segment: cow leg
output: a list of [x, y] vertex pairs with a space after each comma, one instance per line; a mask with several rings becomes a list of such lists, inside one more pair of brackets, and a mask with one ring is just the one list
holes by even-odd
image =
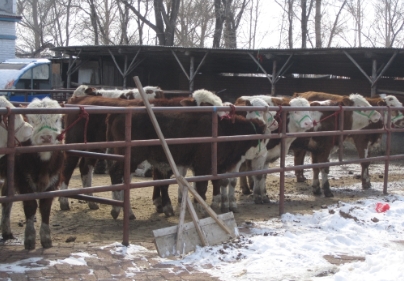
[[[66, 190], [68, 187], [70, 180], [80, 158], [79, 157], [71, 156], [67, 154], [66, 157], [65, 161], [65, 165], [63, 169], [63, 179], [64, 179], [61, 185], [60, 186], [60, 190]], [[59, 197], [59, 202], [61, 211], [62, 210], [70, 210], [68, 198], [66, 197]]]
[[[123, 182], [123, 164], [120, 162], [113, 162], [109, 170], [109, 174], [111, 179], [111, 183], [112, 185], [117, 184], [122, 184]], [[113, 199], [121, 201], [123, 201], [124, 197], [124, 191], [122, 190], [120, 191], [113, 191], [112, 194]], [[121, 207], [117, 206], [112, 206], [111, 215], [114, 219], [117, 219], [121, 210]], [[132, 209], [131, 208], [129, 211], [129, 219], [132, 220], [136, 219]]]
[[[80, 162], [79, 166], [81, 177], [83, 187], [91, 187], [92, 185], [92, 177], [93, 179], [94, 168], [97, 162], [97, 159], [89, 158], [82, 158]], [[95, 210], [99, 209], [99, 207], [97, 203], [89, 201], [88, 205], [90, 209]], [[93, 193], [89, 193], [88, 196], [93, 196]]]
[[23, 201], [24, 211], [26, 219], [26, 224], [24, 240], [24, 246], [26, 250], [30, 250], [35, 249], [36, 237], [36, 233], [34, 224], [35, 222], [35, 216], [37, 208], [37, 201], [35, 200], [30, 200], [26, 201]]
[[[14, 239], [15, 239], [11, 231], [10, 219], [12, 204], [14, 203], [10, 202], [4, 202], [6, 203], [2, 203], [2, 213], [1, 222], [2, 236], [3, 240]], [[2, 192], [2, 196], [7, 196], [8, 192], [6, 181], [5, 180], [3, 185]]]
[[329, 171], [329, 167], [325, 168], [322, 168], [321, 170], [322, 182], [322, 186], [325, 198], [326, 197], [332, 197], [334, 196], [332, 192], [331, 191], [329, 182], [328, 177]]
[[49, 221], [50, 223], [50, 215], [53, 198], [48, 198], [44, 199], [40, 199], [39, 207], [41, 215], [40, 239], [43, 248], [48, 248], [52, 247], [52, 242], [50, 232]]
[[[294, 149], [294, 164], [295, 166], [302, 165], [304, 164], [304, 160], [306, 152], [305, 150], [301, 149]], [[296, 181], [299, 182], [305, 182], [306, 180], [306, 178], [304, 176], [304, 170], [302, 169], [298, 169], [300, 170], [295, 170]]]
[[[187, 168], [182, 166], [178, 166], [177, 168], [181, 176], [185, 177], [187, 172]], [[181, 203], [182, 201], [182, 190], [180, 186], [178, 186], [178, 203]], [[194, 182], [194, 188], [196, 188]]]
[[[254, 194], [254, 200], [255, 204], [269, 203], [269, 199], [266, 192], [266, 175], [264, 174], [260, 174], [262, 175], [257, 175], [253, 176], [254, 182], [253, 192]], [[257, 158], [256, 158], [251, 161], [251, 164], [252, 170], [262, 170], [265, 166], [266, 158], [266, 154], [262, 156]]]
[[229, 181], [228, 189], [229, 211], [231, 211], [234, 213], [238, 213], [237, 203], [235, 195], [235, 190], [237, 183], [237, 178], [230, 178]]
[[[320, 169], [318, 168], [313, 168], [313, 180], [312, 185], [313, 193], [315, 196], [319, 196], [322, 194], [319, 180], [319, 173]], [[317, 154], [313, 153], [312, 154], [312, 162], [313, 164], [318, 163], [318, 158]]]
[[[358, 151], [358, 155], [360, 159], [367, 158], [369, 157], [369, 148], [368, 141], [367, 141], [362, 138], [366, 138], [366, 136], [356, 135], [353, 137], [356, 150]], [[361, 171], [362, 189], [367, 189], [371, 188], [371, 185], [369, 171], [370, 162], [364, 162], [362, 163], [361, 164]], [[365, 145], [366, 142], [366, 147]]]
[[229, 179], [222, 179], [220, 180], [212, 180], [213, 189], [213, 193], [212, 200], [211, 208], [217, 212], [219, 212], [222, 208], [226, 208], [225, 205], [227, 200], [227, 211], [229, 210], [228, 209], [227, 187], [229, 183]]
[[[161, 186], [154, 186], [153, 195], [153, 203], [156, 207], [156, 211], [159, 213], [165, 212], [166, 217], [174, 216], [174, 213], [170, 198], [168, 192], [169, 185], [163, 185]], [[166, 173], [162, 173], [159, 169], [153, 168], [153, 180], [163, 179], [167, 179], [171, 177], [172, 173], [172, 171], [171, 170]]]
[[[207, 181], [198, 181], [200, 182], [195, 182], [195, 184], [196, 190], [203, 200], [206, 201], [206, 195], [208, 183]], [[196, 199], [194, 199], [196, 210], [200, 212], [203, 217], [205, 217], [207, 214], [205, 210], [202, 206], [202, 205], [197, 202]], [[220, 192], [220, 188], [217, 187], [219, 186], [218, 183], [216, 187], [219, 191], [217, 192]], [[215, 190], [215, 185], [213, 180], [212, 183], [214, 186], [214, 192]], [[215, 196], [215, 193], [214, 194]]]
[[[250, 185], [248, 184], [247, 177], [248, 176], [241, 176], [240, 179], [240, 187], [244, 195], [248, 195], [251, 194]], [[240, 166], [240, 171], [250, 171], [251, 169], [251, 161], [247, 160]], [[252, 182], [254, 182], [249, 179], [252, 179], [251, 177], [248, 177], [249, 181], [250, 180], [250, 184]]]

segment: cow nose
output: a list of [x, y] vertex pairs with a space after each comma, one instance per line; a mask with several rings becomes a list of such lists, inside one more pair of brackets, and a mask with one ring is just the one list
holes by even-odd
[[308, 128], [309, 129], [313, 127], [313, 122], [311, 121], [306, 121], [302, 124], [304, 124], [304, 128]]
[[45, 135], [41, 136], [41, 139], [42, 143], [51, 143], [52, 141], [52, 136], [50, 135]]

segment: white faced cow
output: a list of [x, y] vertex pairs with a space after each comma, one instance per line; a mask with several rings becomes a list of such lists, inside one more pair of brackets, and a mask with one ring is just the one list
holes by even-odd
[[[360, 110], [350, 111], [344, 111], [344, 130], [359, 130], [365, 127], [370, 123], [377, 123], [381, 117], [380, 113], [372, 109], [371, 104], [362, 96], [358, 94], [351, 94], [349, 97], [318, 92], [306, 92], [294, 95], [303, 97], [311, 101], [320, 101], [324, 105], [328, 104], [332, 105], [351, 106], [360, 107]], [[294, 151], [295, 165], [303, 165], [306, 151], [311, 151], [312, 163], [318, 163], [329, 162], [329, 156], [333, 149], [337, 148], [339, 144], [339, 138], [331, 136], [320, 136], [309, 138], [298, 138], [292, 145]], [[325, 197], [332, 197], [333, 195], [330, 189], [328, 178], [329, 168], [326, 168], [313, 168], [313, 181], [312, 185], [314, 195], [321, 195], [319, 176], [320, 170], [322, 177], [322, 186]], [[339, 119], [330, 118], [324, 119], [334, 112], [321, 112], [313, 117], [318, 124], [314, 127], [314, 131], [332, 131], [339, 128]], [[301, 181], [303, 172], [300, 170], [295, 171], [298, 181]]]
[[[62, 150], [52, 151], [33, 153], [27, 153], [16, 155], [15, 161], [14, 186], [16, 191], [22, 194], [37, 192], [46, 192], [56, 190], [61, 180], [61, 174], [64, 156]], [[28, 121], [34, 127], [34, 133], [30, 139], [22, 143], [23, 146], [60, 144], [56, 137], [61, 133], [62, 126], [61, 121], [61, 114], [27, 114]], [[35, 215], [38, 207], [37, 200], [28, 200], [23, 201], [26, 223], [24, 243], [25, 249], [34, 249], [36, 240], [35, 221]], [[41, 244], [44, 248], [48, 248], [52, 246], [49, 224], [50, 214], [53, 198], [39, 199], [39, 206], [42, 219], [40, 230], [40, 238]], [[2, 203], [2, 235], [4, 240], [13, 238], [10, 226], [10, 215], [12, 203]], [[60, 108], [58, 102], [47, 98], [42, 100], [34, 99], [28, 106], [28, 108]], [[4, 161], [0, 170], [2, 177], [6, 177], [6, 163]], [[2, 188], [2, 196], [8, 195], [8, 188]], [[6, 178], [4, 186], [6, 186], [7, 178]]]
[[[33, 130], [32, 126], [28, 123], [24, 121], [22, 116], [19, 114], [15, 114], [15, 125], [14, 129], [15, 137], [18, 142], [23, 142], [27, 140], [31, 137]], [[8, 123], [6, 115], [0, 115], [0, 147], [7, 147]], [[4, 97], [0, 96], [0, 108], [14, 108], [13, 104], [12, 104]], [[0, 158], [4, 156], [4, 154], [0, 154]]]

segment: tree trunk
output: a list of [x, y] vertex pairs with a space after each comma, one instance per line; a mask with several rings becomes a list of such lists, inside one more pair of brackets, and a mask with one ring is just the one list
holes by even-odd
[[214, 1], [215, 17], [215, 29], [213, 39], [213, 48], [219, 48], [220, 46], [220, 42], [222, 34], [223, 29], [224, 13], [223, 9], [221, 7], [221, 0], [216, 0]]
[[301, 0], [301, 42], [301, 48], [305, 49], [307, 47], [306, 43], [307, 39], [307, 12], [306, 14], [307, 6], [307, 0]]
[[321, 48], [322, 46], [322, 41], [321, 22], [321, 1], [323, 0], [316, 0], [316, 4], [315, 23], [315, 28], [316, 44], [316, 48]]

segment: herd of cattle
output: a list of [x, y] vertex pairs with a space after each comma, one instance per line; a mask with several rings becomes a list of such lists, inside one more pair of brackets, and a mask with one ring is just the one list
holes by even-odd
[[[394, 95], [367, 99], [358, 94], [343, 96], [317, 92], [296, 93], [293, 97], [251, 96], [240, 96], [233, 105], [224, 102], [213, 93], [206, 90], [196, 90], [191, 97], [164, 98], [163, 91], [158, 87], [148, 86], [144, 88], [150, 103], [156, 107], [201, 106], [229, 106], [230, 112], [217, 111], [218, 135], [222, 137], [241, 135], [266, 135], [263, 139], [217, 142], [217, 172], [222, 173], [264, 169], [281, 156], [281, 138], [267, 138], [272, 133], [278, 133], [281, 127], [280, 112], [284, 106], [303, 107], [303, 110], [287, 112], [286, 130], [290, 133], [310, 131], [332, 131], [339, 128], [339, 118], [334, 118], [335, 112], [304, 110], [324, 106], [355, 106], [361, 109], [343, 111], [344, 130], [352, 130], [382, 128], [386, 125], [387, 113], [374, 110], [372, 106], [391, 106], [391, 126], [404, 128], [404, 107]], [[18, 144], [24, 146], [90, 142], [125, 141], [125, 114], [91, 114], [87, 124], [85, 119], [78, 120], [79, 113], [64, 115], [58, 114], [35, 114], [15, 115], [15, 137]], [[91, 187], [93, 172], [97, 159], [83, 158], [60, 151], [35, 152], [15, 155], [14, 189], [21, 194], [68, 188], [74, 169], [79, 166], [83, 187]], [[170, 138], [208, 137], [212, 135], [212, 112], [181, 112], [167, 111], [155, 114], [164, 136]], [[83, 86], [77, 88], [67, 104], [83, 107], [85, 105], [95, 106], [128, 107], [145, 106], [137, 89], [127, 90], [105, 90]], [[189, 168], [195, 176], [212, 174], [211, 143], [193, 143], [185, 142], [179, 145], [170, 145], [171, 154], [180, 171], [184, 176]], [[312, 163], [328, 162], [331, 153], [339, 144], [340, 137], [331, 136], [291, 137], [286, 139], [285, 151], [294, 150], [295, 165], [302, 165], [307, 151], [311, 153]], [[135, 173], [138, 165], [148, 163], [153, 168], [153, 179], [168, 179], [173, 175], [162, 146], [134, 146], [131, 150], [131, 174]], [[213, 190], [212, 208], [225, 212], [230, 211], [237, 212], [235, 190], [237, 178], [212, 180]], [[270, 202], [266, 192], [266, 174], [253, 176], [248, 180], [244, 177], [240, 177], [240, 186], [244, 195], [253, 193], [254, 203], [259, 204]], [[131, 139], [136, 140], [158, 139], [148, 114], [142, 112], [134, 112], [132, 116]], [[24, 243], [26, 250], [35, 248], [36, 233], [34, 225], [35, 216], [38, 205], [36, 200], [23, 201], [26, 223]], [[52, 246], [49, 224], [50, 214], [53, 199], [39, 199], [39, 207], [42, 220], [40, 230], [40, 242], [45, 249]], [[155, 186], [152, 198], [158, 212], [170, 217], [174, 214], [167, 186]], [[328, 181], [329, 168], [313, 168], [313, 195], [322, 195], [321, 186], [325, 197], [333, 196]], [[360, 158], [369, 157], [369, 148], [380, 140], [382, 134], [362, 134], [349, 136], [354, 140]], [[12, 203], [2, 203], [1, 227], [3, 240], [13, 239], [10, 224], [10, 215]], [[123, 183], [123, 162], [113, 161], [108, 168], [112, 184]], [[0, 147], [7, 147], [8, 114], [0, 115]], [[34, 99], [27, 108], [61, 108], [58, 102], [46, 98], [42, 100]], [[3, 154], [0, 159], [0, 177], [4, 180], [1, 196], [7, 196], [7, 161]], [[237, 106], [265, 106], [278, 107], [278, 111], [237, 111]], [[362, 163], [362, 185], [364, 189], [370, 188], [369, 163]], [[196, 191], [206, 200], [208, 181], [195, 182]], [[61, 210], [69, 210], [69, 203], [67, 198], [59, 197]], [[116, 147], [107, 152], [124, 155], [125, 147]], [[302, 170], [296, 170], [296, 181], [305, 181]], [[5, 99], [0, 97], [0, 107], [14, 107]], [[123, 200], [123, 191], [114, 191], [113, 199]], [[115, 220], [119, 215], [120, 207], [113, 207], [111, 213]], [[89, 201], [90, 209], [98, 209], [98, 204]], [[105, 149], [96, 149], [92, 152], [106, 153]], [[62, 133], [62, 120], [67, 130]], [[131, 213], [130, 218], [135, 220], [135, 215]], [[321, 184], [318, 176], [321, 171]], [[182, 195], [179, 189], [179, 202]]]

